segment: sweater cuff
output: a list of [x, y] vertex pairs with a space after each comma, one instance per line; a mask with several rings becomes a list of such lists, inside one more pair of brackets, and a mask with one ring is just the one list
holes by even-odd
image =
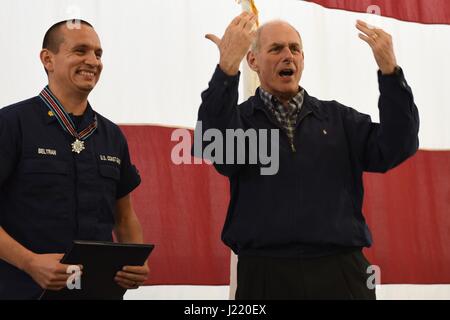
[[211, 84], [216, 85], [228, 87], [237, 86], [239, 82], [240, 75], [240, 71], [235, 75], [234, 76], [230, 76], [223, 72], [220, 67], [221, 66], [217, 65], [215, 71], [211, 80]]
[[378, 70], [378, 77], [379, 87], [381, 92], [386, 92], [399, 87], [403, 90], [407, 92], [411, 95], [412, 95], [412, 91], [407, 82], [406, 81], [403, 71], [401, 67], [396, 67], [395, 71], [393, 74], [383, 75], [381, 71], [382, 70]]

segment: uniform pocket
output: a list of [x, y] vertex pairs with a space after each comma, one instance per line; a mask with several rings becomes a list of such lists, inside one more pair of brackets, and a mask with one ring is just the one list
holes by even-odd
[[41, 173], [67, 175], [68, 173], [68, 165], [65, 161], [53, 159], [52, 160], [48, 159], [28, 159], [23, 161], [22, 166], [22, 172], [26, 174], [33, 174], [33, 173], [37, 174]]
[[99, 164], [99, 172], [102, 177], [108, 178], [112, 179], [116, 181], [119, 181], [120, 177], [120, 170], [117, 168], [113, 166], [109, 165], [105, 165], [101, 164], [100, 166]]
[[73, 182], [70, 175], [70, 170], [69, 163], [65, 161], [51, 158], [45, 159], [24, 159], [19, 165], [19, 173], [18, 178], [13, 184], [14, 193], [27, 207], [27, 212], [31, 213], [35, 216], [39, 216], [39, 222], [46, 223], [47, 220], [62, 219], [66, 219], [69, 213], [71, 206], [73, 194]]

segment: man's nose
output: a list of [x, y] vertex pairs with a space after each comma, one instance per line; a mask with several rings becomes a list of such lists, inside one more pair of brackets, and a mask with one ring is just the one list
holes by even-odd
[[90, 52], [92, 53], [87, 54], [84, 62], [86, 62], [84, 63], [93, 67], [98, 67], [100, 64], [101, 63], [97, 56], [95, 52]]
[[283, 50], [282, 55], [283, 53], [283, 62], [293, 62], [293, 57], [294, 57], [289, 47], [285, 47]]

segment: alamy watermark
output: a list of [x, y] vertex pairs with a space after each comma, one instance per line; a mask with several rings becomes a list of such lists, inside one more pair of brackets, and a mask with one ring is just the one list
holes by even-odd
[[367, 26], [370, 29], [374, 29], [378, 28], [375, 26], [381, 23], [380, 22], [379, 17], [381, 17], [381, 8], [377, 5], [371, 5], [367, 7], [366, 12], [367, 13], [372, 15], [367, 18], [367, 19], [369, 22]]
[[75, 289], [80, 290], [81, 288], [81, 270], [80, 266], [76, 265], [71, 265], [67, 268], [66, 273], [71, 275], [69, 277], [66, 281], [66, 285], [69, 290], [71, 290]]
[[376, 285], [380, 285], [381, 281], [381, 270], [379, 266], [375, 265], [369, 265], [366, 270], [366, 273], [370, 275], [367, 279], [366, 284], [367, 288], [371, 290], [375, 289], [376, 287]]
[[369, 7], [368, 5], [366, 12], [372, 14], [374, 14], [380, 16], [381, 14], [381, 8], [377, 5], [370, 5]]
[[193, 161], [191, 155], [192, 140], [190, 131], [187, 129], [177, 129], [172, 132], [171, 141], [179, 141], [172, 149], [171, 158], [174, 164], [196, 164], [209, 163], [231, 165], [242, 165], [246, 164], [253, 165], [259, 165], [261, 175], [275, 175], [279, 169], [279, 129], [255, 129], [251, 128], [246, 130], [240, 129], [226, 129], [222, 131], [218, 129], [212, 128], [203, 131], [202, 122], [198, 121], [195, 129], [194, 136], [193, 152], [195, 157]]
[[[75, 5], [70, 5], [72, 6], [67, 7], [66, 12], [68, 16], [73, 17], [80, 17], [81, 15], [81, 8]], [[81, 20], [79, 19], [70, 19], [66, 21], [66, 25], [69, 30], [80, 29], [81, 29]]]

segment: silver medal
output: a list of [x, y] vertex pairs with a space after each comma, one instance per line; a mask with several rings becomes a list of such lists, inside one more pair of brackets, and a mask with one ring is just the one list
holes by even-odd
[[75, 152], [79, 154], [79, 153], [85, 149], [84, 143], [85, 142], [78, 139], [77, 139], [71, 144], [72, 148], [72, 152]]

